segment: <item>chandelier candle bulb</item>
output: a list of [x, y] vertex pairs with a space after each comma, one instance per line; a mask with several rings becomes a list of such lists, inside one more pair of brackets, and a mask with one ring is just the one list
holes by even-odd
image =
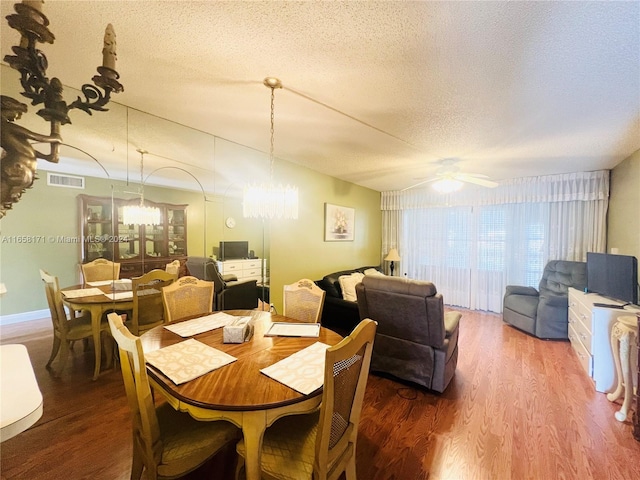
[[105, 29], [104, 42], [102, 51], [103, 57], [103, 66], [110, 69], [115, 70], [117, 57], [116, 50], [116, 35], [114, 30], [112, 24], [109, 23]]

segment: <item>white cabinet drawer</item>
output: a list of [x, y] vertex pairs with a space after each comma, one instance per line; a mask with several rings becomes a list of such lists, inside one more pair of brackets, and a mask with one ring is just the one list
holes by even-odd
[[586, 328], [583, 322], [577, 321], [570, 324], [572, 326], [577, 337], [591, 356], [593, 354], [592, 341], [592, 334], [589, 329]]
[[261, 275], [261, 271], [258, 267], [253, 269], [243, 269], [243, 277], [260, 277]]
[[261, 267], [261, 261], [258, 259], [250, 259], [252, 260], [248, 260], [244, 261], [243, 268], [252, 270], [253, 269], [260, 269]]
[[587, 374], [591, 377], [592, 375], [592, 356], [580, 340], [579, 334], [574, 330], [573, 325], [569, 325], [569, 338], [571, 345], [575, 352], [578, 358], [579, 362]]
[[218, 267], [221, 273], [223, 274], [236, 272], [242, 270], [242, 262], [238, 261], [239, 262], [227, 261], [225, 262], [220, 262], [218, 263]]

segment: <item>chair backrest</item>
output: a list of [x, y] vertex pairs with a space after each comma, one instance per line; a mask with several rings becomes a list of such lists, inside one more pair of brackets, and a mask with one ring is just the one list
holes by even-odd
[[444, 308], [442, 296], [438, 293], [434, 284], [430, 282], [385, 276], [365, 276], [362, 281], [356, 287], [357, 300], [360, 318], [370, 318], [378, 322], [377, 334], [401, 339], [418, 344], [436, 347], [442, 346], [445, 340], [446, 332], [444, 321]]
[[162, 289], [171, 284], [178, 278], [178, 274], [169, 273], [159, 269], [155, 269], [139, 277], [132, 278], [133, 305], [132, 313], [131, 330], [134, 335], [139, 335], [143, 332], [157, 325], [164, 323], [164, 306], [162, 296]]
[[111, 332], [118, 346], [122, 373], [127, 397], [132, 414], [133, 432], [134, 442], [140, 445], [143, 454], [143, 458], [147, 461], [155, 461], [157, 465], [160, 460], [163, 448], [160, 436], [160, 430], [146, 369], [144, 355], [140, 339], [132, 334], [124, 325], [120, 316], [116, 313], [109, 313], [108, 320]]
[[329, 478], [328, 471], [330, 464], [332, 472], [341, 472], [355, 453], [356, 442], [361, 409], [368, 376], [377, 324], [369, 319], [364, 319], [356, 327], [349, 336], [345, 337], [341, 342], [327, 350], [326, 354], [323, 393], [315, 448], [314, 471], [318, 474], [318, 478]]
[[568, 288], [571, 287], [581, 291], [586, 287], [586, 262], [555, 260], [551, 260], [545, 266], [538, 290], [541, 294], [548, 293], [555, 295], [568, 296]]
[[40, 274], [41, 278], [44, 283], [45, 291], [48, 304], [54, 329], [59, 332], [68, 332], [67, 316], [62, 299], [62, 295], [60, 291], [58, 278], [49, 274], [40, 268]]
[[209, 281], [213, 281], [216, 295], [222, 291], [225, 287], [225, 283], [217, 268], [217, 264], [212, 258], [204, 257], [189, 257], [186, 264], [190, 274], [191, 275], [199, 279]]
[[213, 308], [213, 300], [214, 286], [213, 282], [204, 281], [192, 276], [186, 276], [180, 278], [168, 286], [162, 289], [163, 302], [165, 311], [165, 321], [170, 322], [182, 318], [212, 312]]
[[296, 319], [302, 322], [315, 323], [320, 323], [326, 292], [315, 284], [312, 280], [306, 279], [302, 279], [292, 284], [284, 286], [284, 292], [283, 303], [285, 316]]
[[180, 262], [179, 260], [175, 260], [165, 265], [165, 271], [168, 273], [175, 274], [177, 278], [179, 274], [180, 266]]
[[91, 262], [81, 265], [82, 274], [84, 283], [109, 280], [115, 280], [119, 278], [120, 270], [120, 263], [115, 263], [102, 257]]

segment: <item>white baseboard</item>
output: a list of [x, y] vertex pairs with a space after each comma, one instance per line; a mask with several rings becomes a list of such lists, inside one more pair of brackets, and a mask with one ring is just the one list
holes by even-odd
[[0, 325], [6, 325], [24, 322], [34, 320], [46, 318], [50, 318], [50, 313], [49, 309], [44, 309], [40, 310], [7, 315], [0, 315]]

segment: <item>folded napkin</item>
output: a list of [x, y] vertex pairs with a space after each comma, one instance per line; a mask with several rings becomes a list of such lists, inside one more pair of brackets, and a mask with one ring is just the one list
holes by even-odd
[[79, 289], [62, 291], [62, 294], [67, 298], [79, 298], [83, 297], [92, 296], [103, 295], [103, 291], [98, 288], [86, 288], [84, 289]]
[[166, 325], [165, 328], [183, 337], [189, 337], [211, 330], [223, 327], [233, 322], [237, 317], [223, 312], [219, 312], [214, 314], [209, 315], [178, 323]]
[[146, 362], [158, 369], [177, 385], [187, 382], [235, 361], [234, 357], [194, 339], [191, 339], [144, 354]]
[[270, 366], [259, 370], [264, 374], [285, 385], [303, 394], [307, 395], [323, 386], [326, 351], [330, 346], [321, 342], [316, 342], [308, 347]]

